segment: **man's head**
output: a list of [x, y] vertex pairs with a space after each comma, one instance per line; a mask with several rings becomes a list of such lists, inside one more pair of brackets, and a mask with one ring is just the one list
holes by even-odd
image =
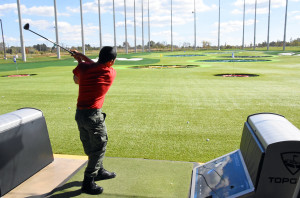
[[108, 62], [114, 61], [115, 60], [117, 56], [117, 52], [116, 51], [113, 47], [107, 46], [103, 47], [100, 51], [99, 56], [98, 63], [104, 64]]

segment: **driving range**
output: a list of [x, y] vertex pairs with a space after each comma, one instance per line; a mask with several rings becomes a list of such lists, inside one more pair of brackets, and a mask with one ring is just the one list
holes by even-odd
[[[158, 164], [158, 169], [164, 170], [168, 163], [176, 164], [179, 170], [194, 167], [187, 162], [204, 163], [235, 150], [239, 148], [244, 123], [250, 114], [265, 112], [270, 112], [282, 115], [297, 127], [300, 128], [300, 51], [297, 47], [288, 51], [204, 51], [189, 51], [125, 54], [119, 53], [115, 66], [117, 76], [106, 97], [103, 109], [107, 114], [107, 122], [109, 141], [106, 155], [110, 164], [120, 164], [136, 166], [145, 159], [154, 164], [163, 161], [166, 165]], [[25, 107], [32, 107], [42, 110], [46, 120], [52, 148], [54, 154], [84, 155], [76, 123], [74, 119], [78, 90], [78, 86], [74, 84], [72, 70], [77, 66], [72, 57], [64, 56], [60, 61], [55, 57], [29, 57], [25, 63], [18, 59], [16, 63], [11, 59], [0, 61], [0, 115]], [[120, 192], [136, 192], [136, 197], [142, 194], [131, 189], [124, 189]], [[87, 55], [91, 57], [97, 59], [97, 52]], [[145, 178], [150, 178], [153, 170], [149, 170]], [[156, 194], [151, 194], [149, 189], [148, 197], [156, 197]], [[171, 182], [166, 190], [172, 192]], [[114, 197], [114, 195], [103, 194], [103, 197]], [[13, 76], [21, 74], [31, 74], [28, 76]], [[191, 172], [183, 173], [187, 178]], [[186, 179], [185, 184], [189, 185], [190, 180]], [[144, 165], [148, 168], [154, 165]], [[189, 190], [186, 186], [184, 193]], [[159, 185], [155, 179], [155, 185]], [[128, 197], [134, 196], [129, 193]], [[120, 183], [125, 182], [125, 178]]]

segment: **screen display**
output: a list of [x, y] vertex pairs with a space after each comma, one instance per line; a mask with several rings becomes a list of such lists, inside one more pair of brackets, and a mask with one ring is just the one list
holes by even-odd
[[232, 197], [236, 197], [250, 193], [254, 191], [254, 188], [246, 167], [245, 166], [240, 150], [237, 150], [207, 163], [194, 168], [193, 173], [193, 179], [191, 197], [196, 198], [211, 198]]

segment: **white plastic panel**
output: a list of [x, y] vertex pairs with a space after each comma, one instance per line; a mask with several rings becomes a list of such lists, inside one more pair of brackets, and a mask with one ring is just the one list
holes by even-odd
[[24, 124], [36, 119], [42, 117], [43, 115], [42, 111], [36, 109], [30, 108], [23, 108], [25, 109], [20, 109], [16, 111], [1, 115], [0, 116], [0, 133], [4, 131], [8, 130], [21, 124]]
[[300, 141], [300, 130], [291, 123], [285, 118], [282, 116], [274, 114], [269, 114], [265, 113], [267, 114], [256, 114], [248, 117], [248, 122], [261, 143], [265, 149], [270, 145], [278, 142], [289, 141]]

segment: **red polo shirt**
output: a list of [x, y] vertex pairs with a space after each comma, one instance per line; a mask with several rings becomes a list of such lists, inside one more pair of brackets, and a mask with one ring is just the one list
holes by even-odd
[[104, 102], [105, 96], [108, 91], [114, 80], [116, 75], [116, 71], [111, 67], [106, 67], [105, 65], [97, 63], [86, 63], [82, 62], [73, 71], [74, 75], [78, 77], [79, 81], [79, 93], [77, 103], [77, 108], [82, 109], [98, 109], [102, 108]]

